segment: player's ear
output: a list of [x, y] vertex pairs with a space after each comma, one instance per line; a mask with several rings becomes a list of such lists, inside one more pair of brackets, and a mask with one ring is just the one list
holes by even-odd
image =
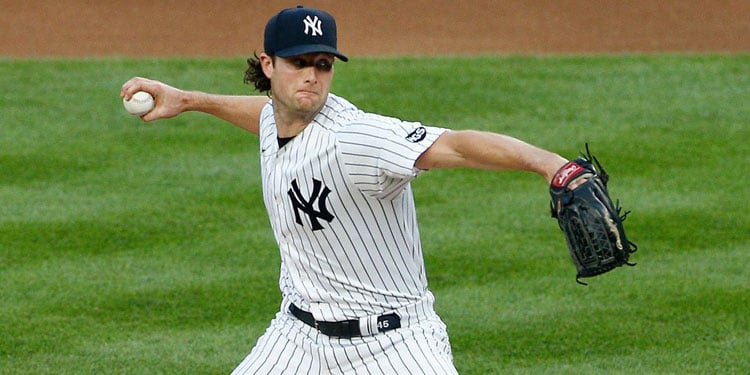
[[266, 77], [270, 79], [272, 74], [275, 67], [275, 57], [273, 57], [265, 53], [261, 53], [260, 57], [260, 64]]

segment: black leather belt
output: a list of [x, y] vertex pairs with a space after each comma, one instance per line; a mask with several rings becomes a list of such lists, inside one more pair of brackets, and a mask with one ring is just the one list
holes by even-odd
[[[316, 329], [320, 332], [328, 336], [346, 338], [359, 337], [363, 336], [359, 324], [359, 320], [349, 320], [333, 322], [320, 321], [316, 321], [311, 313], [300, 309], [292, 303], [289, 309], [292, 315], [306, 324]], [[395, 312], [377, 317], [377, 332], [384, 332], [399, 328], [401, 327], [401, 319]]]

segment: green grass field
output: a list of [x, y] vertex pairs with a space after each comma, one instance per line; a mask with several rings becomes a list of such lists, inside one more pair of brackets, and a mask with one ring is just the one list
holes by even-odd
[[[625, 223], [630, 237], [641, 249], [632, 258], [639, 264], [592, 279], [588, 287], [578, 286], [561, 232], [548, 212], [548, 195], [544, 181], [536, 175], [460, 170], [431, 171], [414, 182], [430, 284], [438, 299], [437, 309], [448, 325], [457, 367], [462, 374], [734, 374], [750, 372], [750, 222], [748, 218], [750, 130], [750, 55], [628, 55], [579, 57], [365, 58], [338, 64], [334, 91], [367, 110], [456, 129], [473, 128], [507, 133], [572, 158], [589, 142], [611, 175], [610, 190], [632, 214]], [[278, 256], [261, 198], [256, 137], [205, 115], [193, 113], [148, 125], [125, 113], [118, 95], [121, 84], [133, 75], [151, 76], [183, 88], [233, 94], [249, 92], [242, 82], [244, 59], [80, 60], [0, 60], [0, 300], [0, 374], [213, 374], [228, 373], [249, 351], [278, 308]]]

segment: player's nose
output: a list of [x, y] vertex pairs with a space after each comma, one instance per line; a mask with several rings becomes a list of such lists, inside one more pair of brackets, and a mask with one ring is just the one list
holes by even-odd
[[305, 81], [305, 83], [309, 83], [314, 84], [318, 82], [318, 78], [317, 75], [318, 73], [314, 66], [310, 66], [304, 68], [302, 73]]

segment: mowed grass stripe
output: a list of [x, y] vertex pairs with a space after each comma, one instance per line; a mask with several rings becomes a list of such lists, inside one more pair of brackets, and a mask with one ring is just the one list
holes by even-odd
[[[360, 58], [338, 65], [334, 91], [367, 110], [456, 129], [474, 128], [507, 133], [573, 158], [588, 141], [611, 175], [610, 190], [632, 214], [625, 223], [629, 236], [642, 248], [632, 259], [638, 263], [592, 280], [589, 287], [578, 286], [558, 225], [549, 217], [546, 186], [540, 177], [516, 172], [431, 171], [414, 182], [429, 277], [439, 312], [449, 326], [457, 366], [462, 374], [515, 373], [741, 373], [750, 367], [745, 353], [750, 352], [748, 248], [747, 179], [744, 175], [750, 137], [750, 55], [517, 56], [457, 58]], [[124, 112], [118, 94], [120, 85], [133, 75], [155, 77], [183, 88], [240, 95], [250, 89], [242, 83], [244, 59], [0, 60], [0, 225], [0, 373], [228, 373], [250, 349], [278, 308], [278, 256], [261, 198], [257, 139], [206, 115], [191, 113], [169, 120], [146, 125]]]

